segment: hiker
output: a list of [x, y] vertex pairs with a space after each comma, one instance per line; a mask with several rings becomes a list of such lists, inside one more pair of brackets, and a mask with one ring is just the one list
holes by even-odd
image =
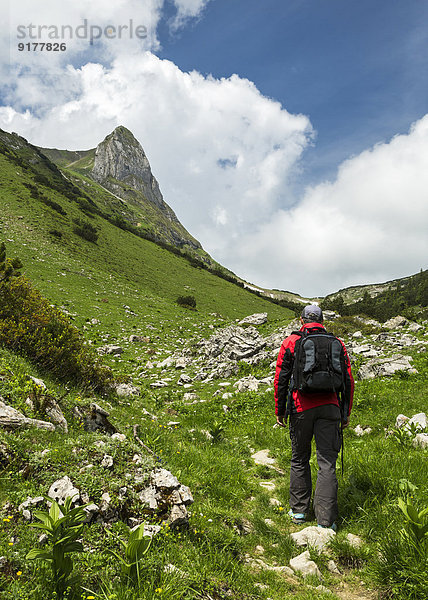
[[300, 319], [302, 327], [284, 340], [279, 351], [274, 382], [275, 392], [275, 411], [277, 423], [284, 428], [288, 417], [292, 452], [290, 472], [290, 515], [294, 523], [305, 523], [309, 512], [312, 488], [311, 473], [309, 462], [311, 454], [311, 439], [315, 438], [318, 465], [319, 469], [313, 503], [318, 526], [336, 529], [335, 521], [338, 515], [337, 494], [336, 462], [343, 440], [342, 429], [348, 426], [353, 398], [354, 384], [349, 359], [343, 342], [326, 331], [323, 325], [323, 313], [318, 305], [309, 305], [303, 309]]

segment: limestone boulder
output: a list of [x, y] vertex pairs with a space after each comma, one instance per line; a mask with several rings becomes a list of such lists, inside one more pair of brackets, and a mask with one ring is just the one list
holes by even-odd
[[412, 357], [399, 354], [396, 354], [390, 357], [382, 357], [371, 359], [359, 369], [357, 375], [359, 379], [372, 379], [378, 377], [390, 376], [399, 371], [406, 372], [410, 374], [417, 374], [417, 370], [411, 366]]

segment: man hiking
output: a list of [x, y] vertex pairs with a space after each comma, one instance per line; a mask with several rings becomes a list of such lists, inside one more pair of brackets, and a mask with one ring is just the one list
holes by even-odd
[[275, 394], [275, 412], [278, 424], [284, 428], [288, 417], [292, 452], [290, 474], [290, 515], [294, 523], [304, 523], [309, 513], [312, 489], [311, 472], [309, 462], [311, 454], [311, 439], [315, 438], [318, 465], [319, 469], [313, 503], [318, 526], [336, 529], [335, 521], [338, 515], [336, 463], [342, 440], [342, 428], [347, 427], [352, 406], [354, 387], [349, 358], [343, 342], [326, 331], [323, 325], [323, 313], [318, 305], [309, 305], [303, 309], [300, 319], [302, 327], [284, 340], [279, 351], [274, 382]]

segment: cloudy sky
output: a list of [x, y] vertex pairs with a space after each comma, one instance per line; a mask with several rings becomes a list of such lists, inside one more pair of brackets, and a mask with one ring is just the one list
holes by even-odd
[[[131, 129], [146, 151], [165, 198], [185, 226], [217, 260], [252, 283], [312, 295], [324, 294], [349, 285], [389, 280], [428, 268], [428, 2], [400, 0], [169, 0], [75, 0], [66, 4], [55, 0], [0, 0], [3, 14], [0, 44], [0, 128], [18, 132], [36, 145], [72, 149], [91, 149], [120, 123]], [[39, 42], [66, 43], [64, 50], [29, 50], [27, 44]]]

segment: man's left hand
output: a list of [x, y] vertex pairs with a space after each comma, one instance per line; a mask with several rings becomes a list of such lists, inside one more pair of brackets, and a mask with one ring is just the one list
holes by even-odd
[[286, 427], [286, 424], [284, 422], [284, 417], [282, 416], [276, 416], [276, 418], [277, 424], [281, 426], [282, 427]]

